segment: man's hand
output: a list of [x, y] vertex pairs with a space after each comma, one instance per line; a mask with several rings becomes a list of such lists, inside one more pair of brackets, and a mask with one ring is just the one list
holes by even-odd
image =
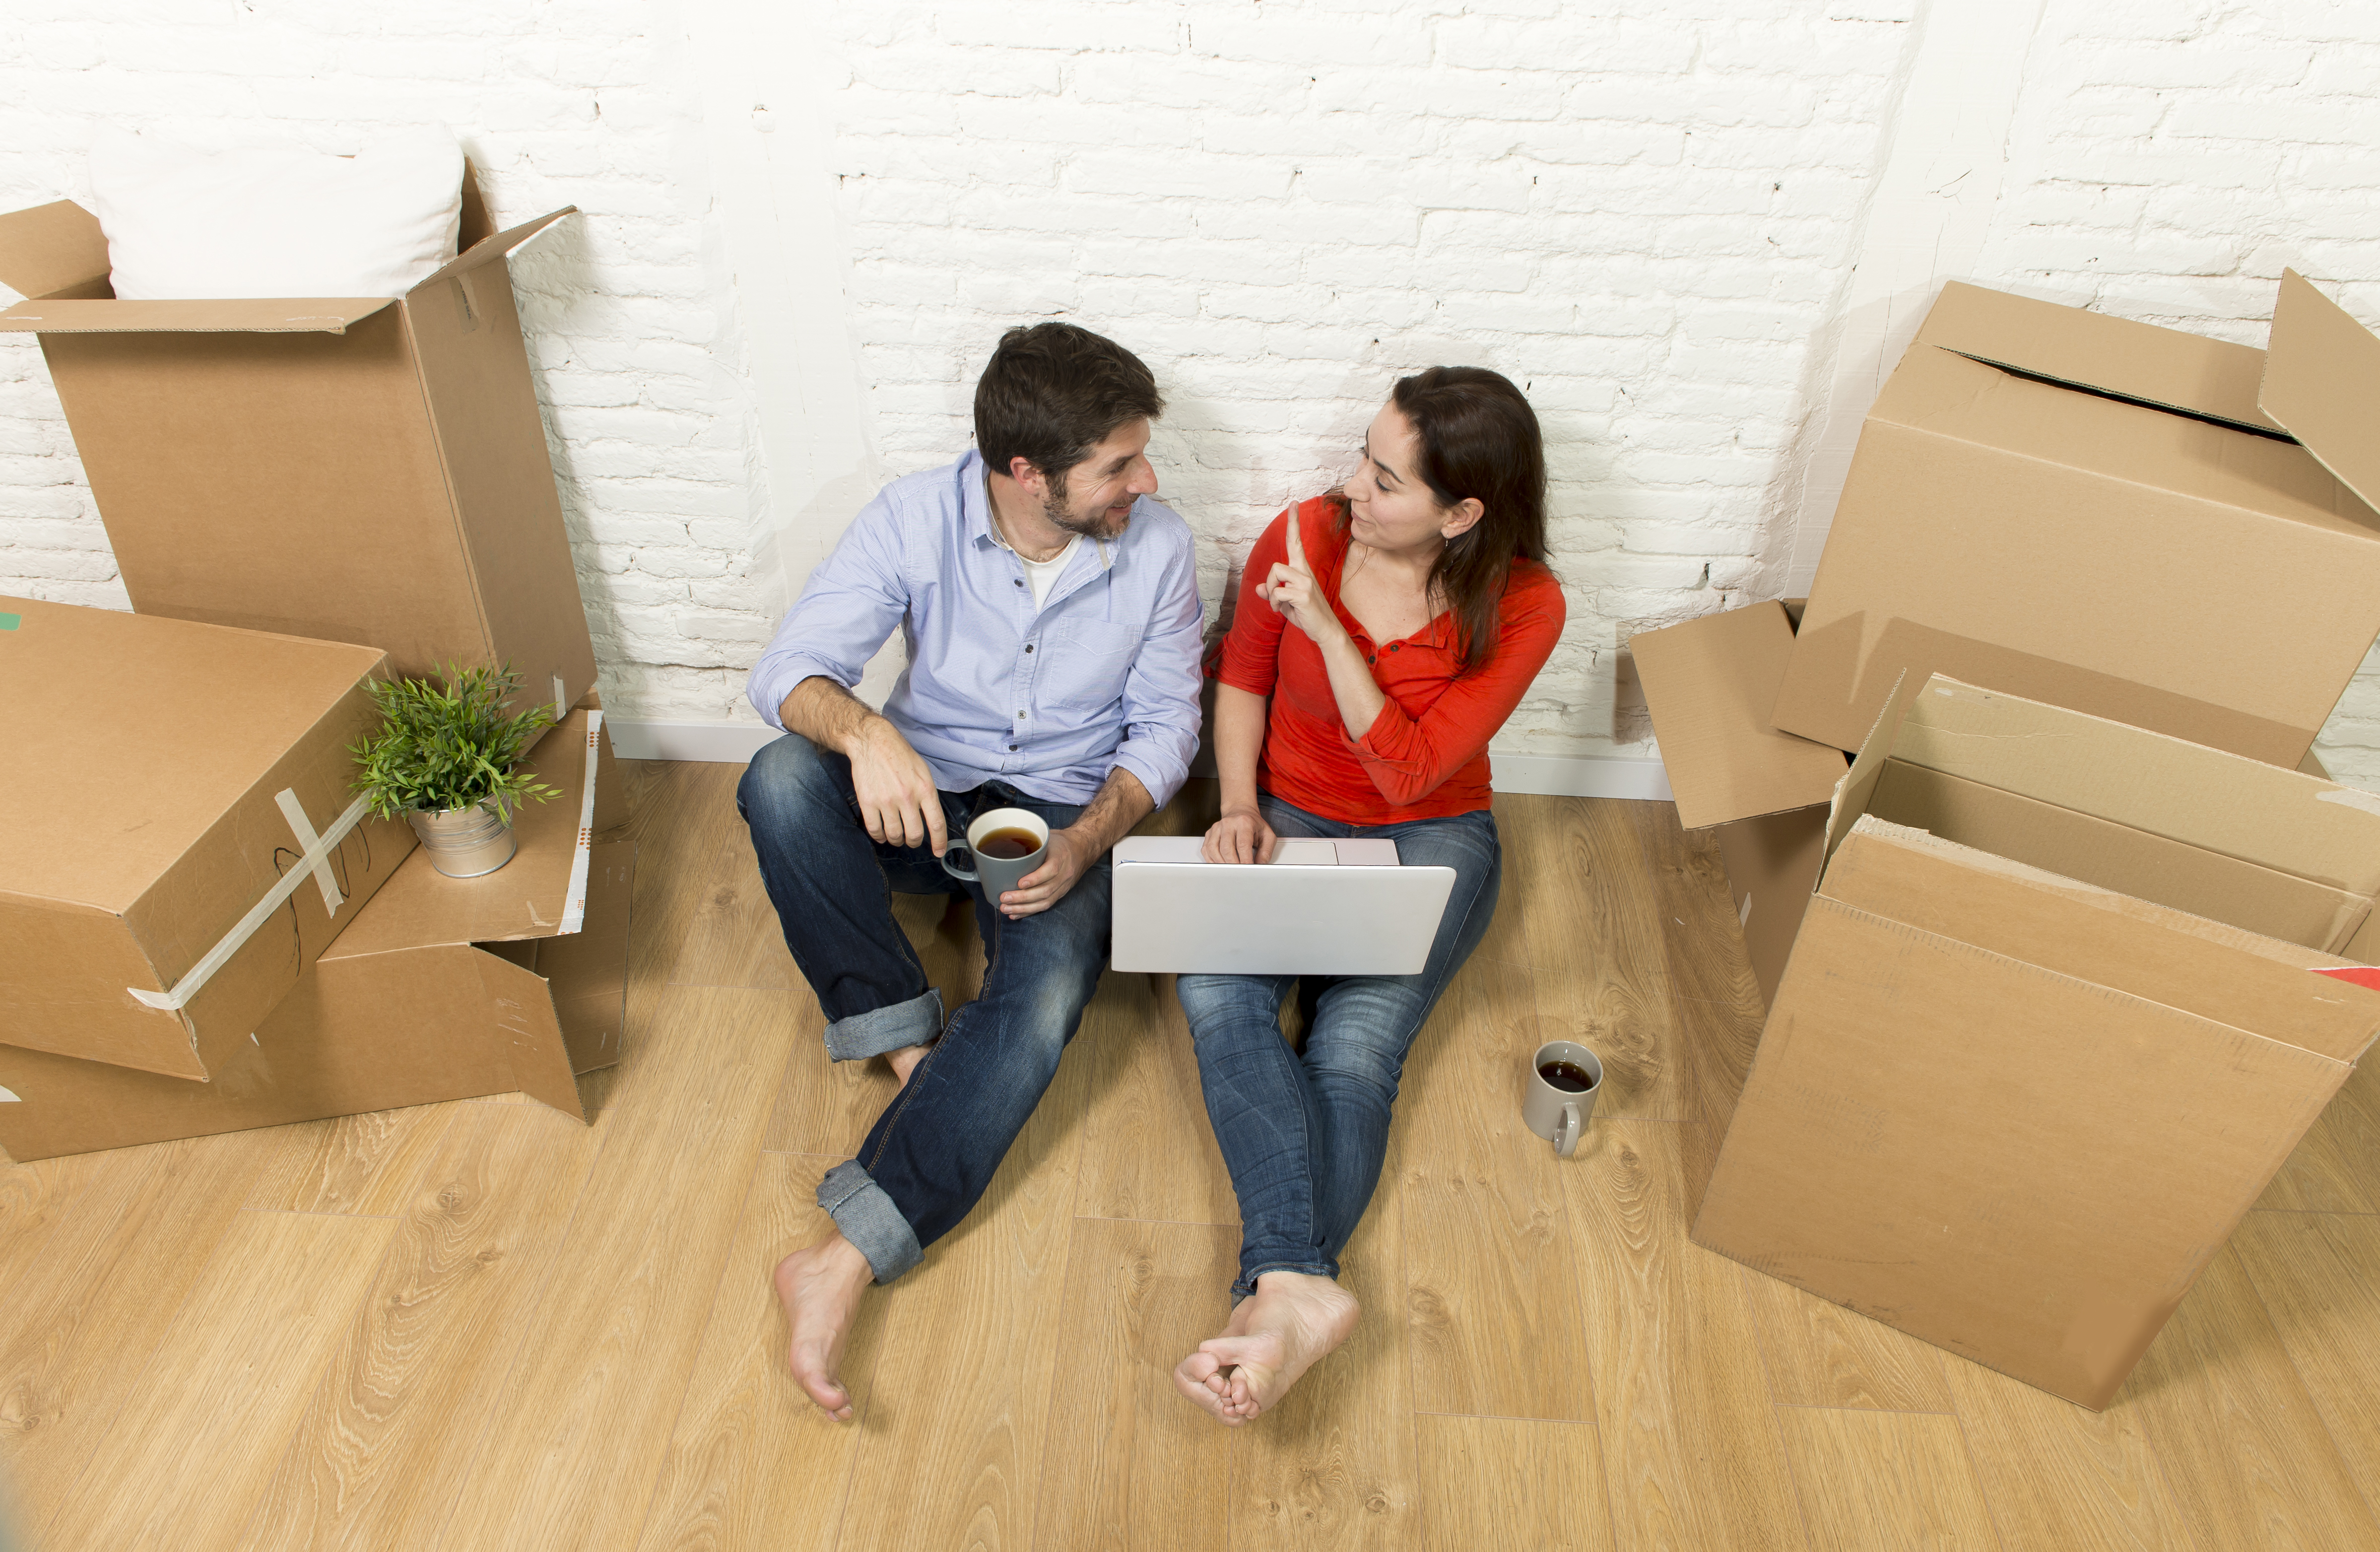
[[1236, 864], [1269, 862], [1277, 842], [1276, 834], [1257, 810], [1251, 807], [1227, 812], [1206, 832], [1202, 845], [1202, 855], [1207, 862]]
[[943, 808], [933, 777], [924, 760], [892, 724], [880, 717], [869, 715], [848, 739], [844, 750], [850, 762], [856, 797], [867, 833], [880, 843], [913, 847], [929, 843], [937, 858], [945, 853], [948, 843]]
[[1019, 881], [1019, 888], [1002, 893], [997, 903], [1002, 913], [1012, 920], [1048, 910], [1064, 897], [1083, 874], [1096, 862], [1106, 848], [1096, 846], [1068, 828], [1050, 831], [1042, 865]]

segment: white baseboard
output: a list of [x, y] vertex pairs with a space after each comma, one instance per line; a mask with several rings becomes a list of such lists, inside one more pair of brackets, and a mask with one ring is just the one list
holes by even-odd
[[[1495, 790], [1508, 793], [1669, 801], [1672, 795], [1660, 759], [1623, 756], [1597, 757], [1491, 753]], [[673, 721], [606, 716], [616, 756], [625, 758], [747, 764], [761, 747], [781, 734], [763, 724], [713, 721]]]
[[747, 764], [762, 747], [783, 734], [763, 723], [717, 721], [681, 721], [644, 720], [606, 715], [605, 724], [612, 732], [614, 753], [620, 758]]
[[1490, 750], [1494, 790], [1504, 793], [1670, 801], [1673, 796], [1661, 760], [1652, 758], [1622, 756], [1560, 756], [1500, 753]]

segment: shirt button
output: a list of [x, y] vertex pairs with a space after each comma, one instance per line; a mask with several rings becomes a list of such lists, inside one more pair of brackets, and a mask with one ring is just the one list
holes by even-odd
[[1013, 579], [1013, 585], [1021, 588], [1024, 586], [1022, 578]]
[[1395, 643], [1390, 649], [1390, 652], [1398, 651], [1401, 648], [1401, 643]]
[[1014, 752], [1017, 751], [1020, 746], [1016, 744], [1011, 744], [1007, 746], [1009, 751]]
[[1032, 653], [1035, 649], [1034, 644], [1029, 643], [1025, 646], [1024, 651], [1028, 654]]

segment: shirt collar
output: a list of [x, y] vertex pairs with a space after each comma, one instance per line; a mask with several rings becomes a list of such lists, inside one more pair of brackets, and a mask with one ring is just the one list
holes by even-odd
[[[979, 548], [994, 548], [1016, 553], [991, 527], [991, 503], [989, 484], [989, 469], [978, 450], [970, 448], [962, 460], [960, 475], [963, 515], [967, 538]], [[1112, 570], [1113, 563], [1111, 543], [1093, 538], [1092, 542], [1104, 572]]]

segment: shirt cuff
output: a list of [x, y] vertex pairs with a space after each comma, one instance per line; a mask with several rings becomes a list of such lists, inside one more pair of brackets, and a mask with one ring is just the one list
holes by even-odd
[[1170, 760], [1161, 764], [1151, 757], [1157, 752], [1137, 746], [1144, 741], [1135, 740], [1119, 747], [1113, 764], [1130, 771], [1145, 788], [1158, 808], [1161, 808], [1176, 795], [1185, 782], [1188, 772], [1186, 760]]
[[781, 655], [755, 669], [747, 686], [747, 697], [765, 722], [781, 732], [785, 731], [780, 715], [783, 702], [803, 680], [813, 676], [829, 678], [847, 690], [852, 687], [832, 663], [807, 651]]

